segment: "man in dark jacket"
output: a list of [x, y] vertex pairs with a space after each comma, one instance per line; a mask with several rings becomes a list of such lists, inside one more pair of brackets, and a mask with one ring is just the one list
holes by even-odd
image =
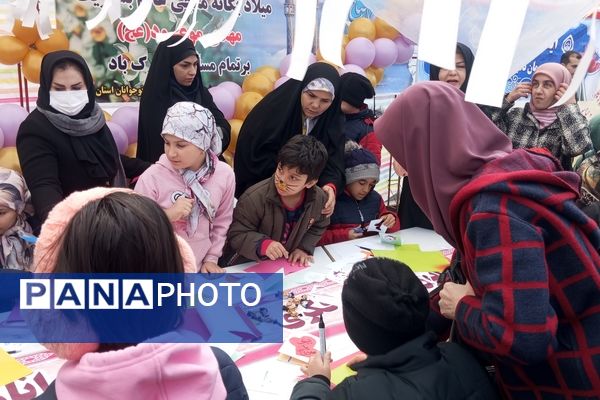
[[455, 343], [437, 343], [435, 335], [425, 330], [425, 323], [429, 310], [429, 297], [426, 289], [408, 266], [397, 261], [380, 258], [372, 258], [355, 264], [342, 290], [343, 317], [348, 335], [360, 350], [367, 354], [367, 359], [353, 366], [358, 375], [346, 379], [334, 389], [330, 390], [330, 379], [329, 352], [322, 359], [320, 354], [311, 357], [308, 366], [302, 368], [309, 377], [296, 384], [291, 396], [291, 400], [346, 399], [367, 400], [405, 399], [442, 400], [453, 399], [488, 400], [497, 398], [497, 393], [486, 373], [471, 354]]

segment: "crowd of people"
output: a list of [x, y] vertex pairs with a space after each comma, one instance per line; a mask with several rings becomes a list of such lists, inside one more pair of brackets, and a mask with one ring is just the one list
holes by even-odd
[[[560, 62], [541, 65], [531, 79], [506, 94], [500, 109], [465, 102], [464, 97], [474, 59], [471, 49], [458, 43], [454, 71], [431, 66], [430, 81], [418, 83], [401, 92], [378, 119], [363, 101], [375, 95], [370, 80], [352, 72], [341, 75], [327, 63], [312, 63], [302, 81], [290, 79], [267, 95], [251, 111], [240, 129], [233, 167], [219, 159], [230, 143], [230, 127], [203, 83], [198, 68], [199, 57], [193, 43], [176, 36], [158, 46], [140, 103], [137, 158], [121, 156], [97, 102], [91, 72], [82, 57], [68, 50], [49, 53], [43, 59], [37, 107], [20, 126], [16, 144], [24, 177], [11, 170], [0, 169], [0, 200], [1, 268], [39, 272], [187, 272], [222, 273], [229, 266], [251, 260], [283, 259], [309, 267], [316, 246], [363, 237], [373, 219], [390, 231], [417, 226], [434, 230], [456, 249], [450, 269], [431, 296], [410, 269], [401, 263], [375, 258], [355, 264], [342, 291], [343, 316], [347, 334], [364, 355], [351, 366], [359, 373], [331, 389], [330, 353], [313, 356], [302, 371], [308, 376], [293, 387], [292, 399], [495, 399], [598, 399], [600, 390], [600, 176], [599, 119], [585, 120], [574, 97], [558, 108], [553, 106], [565, 93], [579, 58], [573, 53]], [[107, 346], [91, 343], [47, 345], [67, 361], [42, 399], [109, 398], [112, 391], [152, 398], [151, 391], [164, 391], [165, 398], [248, 399], [240, 373], [226, 353], [202, 344], [160, 344], [138, 343]], [[390, 153], [404, 185], [397, 210], [389, 209], [374, 188], [379, 180], [382, 146]], [[157, 246], [120, 248], [133, 241], [161, 244]], [[110, 252], [128, 253], [127, 262], [109, 256]], [[530, 99], [521, 107], [514, 104], [522, 98]], [[29, 238], [39, 234], [35, 247]]]

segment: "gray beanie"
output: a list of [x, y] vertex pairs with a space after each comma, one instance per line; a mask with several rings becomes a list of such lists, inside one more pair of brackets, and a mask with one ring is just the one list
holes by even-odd
[[374, 155], [369, 150], [365, 149], [355, 142], [350, 140], [348, 140], [345, 145], [345, 170], [346, 184], [350, 184], [359, 180], [372, 178], [377, 182], [379, 181], [380, 173], [379, 165]]

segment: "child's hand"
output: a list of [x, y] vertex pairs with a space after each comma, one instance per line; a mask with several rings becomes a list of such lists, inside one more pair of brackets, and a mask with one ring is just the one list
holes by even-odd
[[359, 238], [363, 236], [363, 233], [361, 232], [357, 232], [353, 229], [350, 229], [348, 232], [348, 237], [350, 240]]
[[223, 273], [226, 271], [225, 270], [218, 266], [216, 263], [207, 261], [203, 263], [200, 272], [203, 273]]
[[326, 352], [323, 359], [318, 351], [310, 357], [309, 361], [307, 366], [302, 366], [301, 369], [304, 374], [310, 377], [317, 375], [322, 375], [326, 377], [330, 380], [331, 378], [331, 371], [330, 362], [332, 361], [330, 352]]
[[367, 355], [364, 353], [359, 353], [346, 363], [346, 365], [350, 368], [354, 370], [355, 369], [351, 367], [356, 364], [364, 361], [367, 359]]
[[171, 207], [166, 210], [168, 216], [170, 221], [173, 222], [181, 220], [187, 218], [190, 214], [193, 208], [194, 200], [184, 196], [180, 196]]
[[300, 249], [295, 249], [290, 255], [288, 259], [289, 262], [293, 264], [298, 263], [303, 266], [307, 267], [309, 263], [313, 262], [313, 257], [307, 253]]
[[391, 228], [395, 223], [395, 218], [393, 214], [385, 214], [380, 218], [381, 220], [382, 225], [386, 226], [387, 228]]
[[265, 254], [269, 259], [274, 260], [278, 259], [279, 258], [285, 258], [287, 259], [289, 255], [287, 250], [285, 248], [280, 242], [274, 241], [268, 245]]

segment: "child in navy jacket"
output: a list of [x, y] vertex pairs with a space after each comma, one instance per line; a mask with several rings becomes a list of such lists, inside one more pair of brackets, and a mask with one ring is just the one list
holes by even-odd
[[334, 212], [330, 218], [330, 224], [327, 230], [321, 238], [320, 245], [335, 243], [347, 240], [359, 238], [367, 234], [366, 228], [372, 220], [381, 219], [381, 224], [386, 226], [389, 232], [397, 231], [400, 227], [399, 219], [394, 212], [387, 210], [381, 195], [374, 190], [375, 185], [379, 180], [380, 169], [375, 156], [369, 151], [352, 141], [347, 141], [345, 151], [345, 169], [346, 185], [345, 190], [337, 199]]

